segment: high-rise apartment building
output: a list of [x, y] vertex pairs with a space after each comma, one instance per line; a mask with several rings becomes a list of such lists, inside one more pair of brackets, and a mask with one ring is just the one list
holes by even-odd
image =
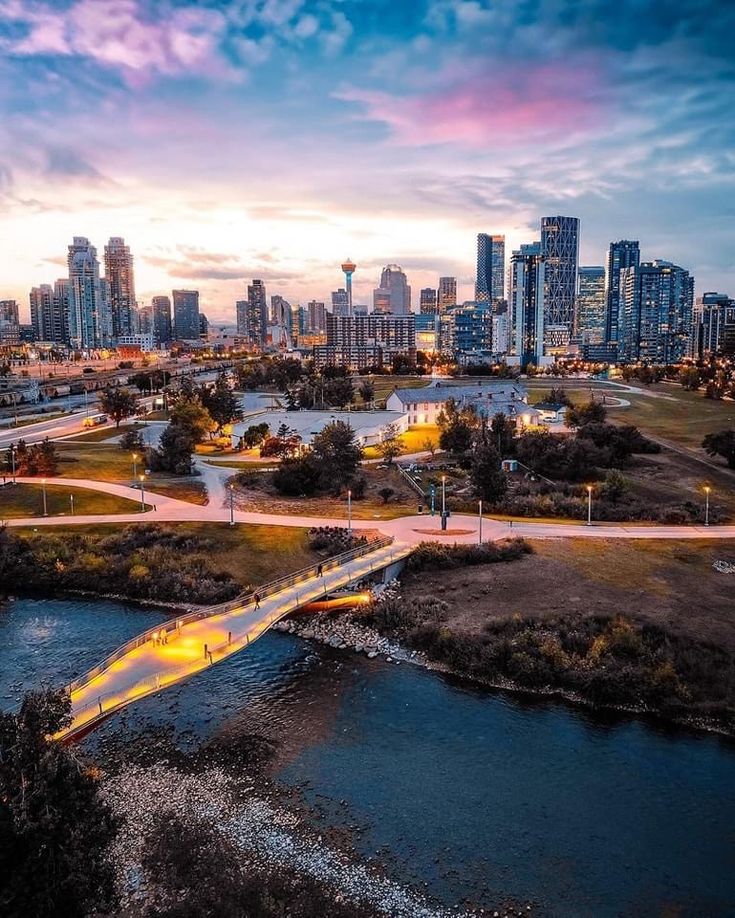
[[457, 284], [456, 277], [447, 276], [439, 278], [438, 297], [438, 309], [439, 313], [443, 313], [450, 309], [455, 307], [457, 303]]
[[638, 241], [630, 240], [620, 240], [610, 244], [605, 268], [606, 322], [606, 342], [612, 345], [618, 341], [618, 329], [620, 306], [620, 276], [622, 269], [636, 267], [640, 264], [640, 250]]
[[575, 337], [583, 344], [601, 344], [606, 342], [606, 320], [605, 269], [601, 266], [580, 266], [578, 274], [578, 291], [577, 296]]
[[492, 235], [481, 233], [477, 237], [477, 268], [475, 290], [475, 299], [478, 304], [486, 303], [496, 305], [505, 299], [505, 235]]
[[383, 270], [381, 274], [380, 286], [374, 290], [374, 311], [396, 315], [409, 315], [411, 311], [411, 288], [407, 281], [407, 278], [401, 267], [395, 264], [389, 264]]
[[544, 354], [567, 353], [573, 330], [579, 244], [579, 218], [558, 216], [542, 217], [541, 224], [541, 254], [544, 259]]
[[16, 300], [0, 300], [0, 344], [4, 345], [13, 346], [20, 343], [20, 329], [18, 304]]
[[168, 344], [172, 339], [173, 334], [171, 310], [171, 299], [166, 295], [152, 297], [151, 308], [152, 330], [155, 343], [159, 346]]
[[31, 323], [34, 329], [35, 336], [37, 341], [51, 341], [54, 292], [51, 284], [43, 284], [32, 288], [29, 295]]
[[697, 298], [694, 308], [694, 317], [691, 356], [699, 359], [724, 353], [731, 354], [735, 343], [735, 300], [724, 294], [713, 292], [706, 292]]
[[172, 290], [173, 304], [173, 328], [174, 338], [179, 341], [184, 340], [194, 341], [200, 339], [199, 296], [199, 291], [184, 289]]
[[344, 365], [354, 369], [363, 370], [373, 366], [390, 365], [396, 355], [405, 355], [414, 363], [416, 358], [416, 336], [415, 317], [411, 315], [385, 315], [375, 312], [369, 315], [337, 316], [327, 314], [327, 344], [314, 346], [314, 355], [317, 366]]
[[96, 248], [92, 246], [86, 237], [74, 237], [73, 242], [68, 248], [69, 294], [69, 339], [73, 347], [84, 349], [97, 348], [107, 343], [108, 319], [107, 315], [108, 305], [104, 297], [105, 287], [101, 282]]
[[280, 330], [280, 338], [290, 343], [293, 331], [293, 310], [291, 304], [281, 295], [277, 294], [271, 296], [271, 324]]
[[620, 306], [618, 328], [618, 359], [623, 362], [679, 363], [689, 352], [693, 321], [693, 280], [688, 271], [667, 261], [657, 260], [620, 270]]
[[435, 314], [437, 311], [437, 288], [422, 288], [420, 292], [420, 314]]
[[248, 313], [247, 336], [251, 345], [258, 348], [264, 348], [267, 338], [267, 303], [265, 283], [259, 279], [254, 279], [248, 287]]
[[[323, 302], [313, 300], [307, 303], [307, 334], [320, 335], [325, 333], [326, 327], [327, 310]], [[341, 316], [347, 313], [340, 313]]]
[[237, 335], [243, 337], [248, 337], [248, 300], [238, 300], [236, 303], [236, 313]]
[[350, 298], [351, 294], [344, 288], [340, 288], [332, 292], [331, 297], [332, 313], [337, 316], [347, 316], [350, 314], [351, 302]]
[[469, 301], [451, 311], [452, 332], [452, 349], [459, 359], [464, 355], [464, 361], [475, 359], [481, 360], [492, 352], [492, 314], [490, 304], [486, 302], [480, 303]]
[[123, 238], [119, 237], [111, 237], [104, 249], [105, 277], [109, 285], [109, 304], [111, 312], [112, 337], [127, 336], [133, 333], [133, 314], [136, 306], [133, 263], [133, 257]]
[[511, 311], [511, 349], [523, 370], [530, 364], [540, 365], [544, 354], [544, 330], [545, 310], [544, 306], [545, 276], [545, 264], [540, 241], [523, 245], [512, 253], [509, 282], [509, 307]]

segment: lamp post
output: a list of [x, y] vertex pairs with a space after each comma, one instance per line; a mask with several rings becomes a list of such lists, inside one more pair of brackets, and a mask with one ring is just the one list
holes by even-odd
[[234, 513], [234, 489], [232, 485], [229, 485], [229, 496], [230, 518], [230, 526], [235, 526]]
[[482, 543], [482, 526], [483, 520], [482, 511], [483, 503], [481, 499], [479, 502], [479, 517], [478, 540], [478, 544], [481, 545]]
[[133, 481], [137, 480], [137, 463], [138, 457], [137, 453], [132, 453], [133, 469]]
[[70, 512], [71, 516], [74, 516], [74, 498], [72, 494], [70, 494]]
[[591, 526], [592, 524], [591, 513], [592, 515], [592, 486], [588, 484], [587, 488], [588, 498], [588, 506], [587, 521], [586, 525]]
[[351, 497], [352, 493], [350, 488], [347, 493], [348, 503], [348, 533], [352, 533], [352, 520], [351, 501]]
[[442, 516], [444, 516], [446, 512], [446, 477], [444, 474], [442, 477]]
[[44, 477], [42, 480], [43, 508], [43, 516], [45, 517], [48, 515], [47, 510], [47, 505], [46, 484], [46, 480]]
[[16, 476], [15, 453], [16, 446], [12, 443], [10, 447], [11, 460], [12, 474], [12, 478], [13, 484], [16, 484]]
[[711, 489], [709, 485], [704, 487], [705, 495], [705, 520], [704, 525], [709, 527], [709, 511], [710, 493]]
[[141, 512], [145, 512], [145, 495], [144, 486], [145, 476], [141, 474], [140, 478], [141, 496]]

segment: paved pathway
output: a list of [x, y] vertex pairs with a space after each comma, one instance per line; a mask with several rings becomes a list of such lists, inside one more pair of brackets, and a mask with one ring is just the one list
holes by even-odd
[[69, 736], [90, 726], [102, 713], [107, 714], [216, 664], [253, 643], [277, 621], [297, 608], [401, 559], [410, 553], [412, 546], [393, 543], [325, 572], [322, 576], [306, 575], [298, 582], [262, 599], [259, 609], [252, 603], [226, 608], [209, 617], [185, 623], [178, 627], [173, 619], [169, 631], [160, 626], [153, 635], [144, 632], [142, 644], [128, 650], [108, 667], [72, 690], [72, 725], [59, 736]]

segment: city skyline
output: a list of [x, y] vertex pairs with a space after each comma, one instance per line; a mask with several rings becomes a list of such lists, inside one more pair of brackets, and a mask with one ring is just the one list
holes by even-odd
[[[177, 4], [174, 11], [157, 2], [14, 2], [0, 7], [0, 60], [3, 150], [0, 177], [5, 237], [10, 241], [0, 256], [0, 296], [17, 299], [27, 319], [29, 289], [63, 276], [64, 250], [76, 233], [89, 238], [100, 254], [108, 238], [122, 236], [135, 254], [136, 294], [141, 303], [178, 288], [199, 288], [202, 310], [215, 321], [229, 320], [250, 279], [259, 278], [290, 301], [321, 300], [340, 285], [339, 259], [355, 255], [354, 301], [368, 303], [383, 266], [401, 264], [414, 290], [436, 286], [438, 276], [458, 276], [458, 301], [473, 299], [475, 234], [504, 234], [509, 252], [537, 238], [540, 214], [573, 214], [581, 219], [580, 264], [602, 264], [611, 239], [640, 239], [648, 259], [665, 258], [690, 269], [700, 291], [735, 288], [728, 200], [732, 197], [733, 71], [727, 40], [735, 12], [718, 4], [609, 8], [596, 3], [537, 6], [523, 19], [513, 4], [436, 0], [399, 9], [383, 3], [263, 3], [256, 10], [241, 3]], [[555, 38], [539, 46], [538, 32]]]

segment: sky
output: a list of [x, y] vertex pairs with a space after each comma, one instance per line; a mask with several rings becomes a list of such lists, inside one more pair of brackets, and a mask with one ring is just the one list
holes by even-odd
[[509, 249], [538, 237], [541, 215], [564, 214], [581, 218], [581, 264], [602, 264], [611, 239], [639, 238], [643, 259], [665, 258], [692, 270], [697, 290], [735, 290], [735, 3], [698, 0], [147, 0], [0, 0], [0, 298], [16, 298], [26, 312], [29, 287], [64, 275], [67, 246], [73, 235], [88, 235], [100, 254], [109, 235], [123, 236], [134, 251], [138, 301], [181, 287], [200, 289], [202, 309], [216, 322], [230, 321], [251, 277], [295, 303], [325, 298], [342, 283], [339, 265], [349, 255], [356, 263], [354, 302], [370, 302], [383, 265], [397, 261], [407, 273], [417, 309], [419, 289], [446, 274], [458, 276], [460, 299], [473, 297], [476, 233], [505, 233]]

